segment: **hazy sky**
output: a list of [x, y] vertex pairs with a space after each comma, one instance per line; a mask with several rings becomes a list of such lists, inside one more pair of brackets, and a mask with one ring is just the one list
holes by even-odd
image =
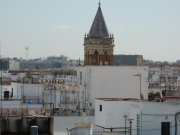
[[[63, 54], [75, 59], [79, 58], [83, 59], [84, 55], [84, 50], [83, 46], [84, 38], [84, 34], [89, 32], [92, 23], [98, 8], [98, 0], [0, 0], [0, 30], [1, 52], [4, 57], [26, 57], [25, 46], [29, 46], [29, 54], [28, 58], [32, 58], [45, 57], [53, 55], [59, 55]], [[143, 55], [144, 59], [151, 59], [155, 61], [175, 61], [180, 59], [180, 0], [101, 0], [101, 7], [109, 32], [114, 33], [115, 43], [114, 54], [139, 54]]]

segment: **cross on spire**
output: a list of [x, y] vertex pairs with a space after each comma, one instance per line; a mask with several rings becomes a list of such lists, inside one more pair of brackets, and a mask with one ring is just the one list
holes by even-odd
[[99, 1], [98, 5], [99, 3], [99, 7], [101, 5], [100, 0]]

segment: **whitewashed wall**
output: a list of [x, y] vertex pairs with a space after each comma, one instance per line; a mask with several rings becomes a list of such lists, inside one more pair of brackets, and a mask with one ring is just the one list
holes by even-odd
[[[95, 124], [102, 127], [106, 127], [106, 123], [107, 115], [108, 114], [106, 106], [106, 102], [105, 102], [101, 100], [95, 100], [96, 105], [95, 103], [95, 108], [96, 112], [95, 110], [95, 116], [97, 116], [95, 120]], [[102, 111], [100, 111], [100, 105], [102, 105]]]
[[9, 99], [21, 99], [22, 96], [21, 93], [22, 95], [21, 90], [21, 85], [22, 84], [18, 83], [11, 82], [11, 87], [10, 85], [9, 90], [11, 93], [13, 88], [13, 97]]
[[[25, 95], [27, 97], [35, 97], [37, 98], [39, 94], [40, 100], [42, 96], [42, 93], [43, 89], [42, 84], [26, 84], [16, 83], [12, 82], [11, 85], [7, 86], [2, 86], [3, 89], [2, 94], [3, 92], [2, 96], [4, 99], [4, 93], [3, 93], [6, 89], [11, 92], [12, 92], [12, 88], [13, 90], [13, 97], [9, 99], [20, 99], [18, 100], [22, 99], [22, 95]], [[0, 88], [0, 96], [1, 94], [1, 86]]]
[[[77, 73], [77, 90], [79, 90], [82, 97], [82, 91], [86, 92], [85, 91], [86, 85], [88, 92], [89, 100], [93, 105], [94, 107], [95, 98], [135, 98], [140, 99], [140, 77], [138, 76], [132, 76], [134, 75], [141, 74], [141, 87], [142, 95], [143, 93], [145, 99], [148, 99], [148, 67], [146, 66], [87, 66], [85, 67], [76, 67]], [[80, 72], [82, 72], [82, 84], [80, 84]]]
[[[44, 90], [45, 99], [44, 97], [45, 104], [48, 103], [54, 103], [54, 108], [61, 108], [59, 107], [60, 99], [60, 90], [55, 90], [55, 93], [54, 90]], [[46, 108], [47, 108], [51, 105], [47, 105]]]
[[[95, 121], [96, 125], [108, 128], [115, 127], [119, 127], [124, 128], [125, 126], [125, 120], [124, 116], [125, 114], [129, 114], [127, 119], [133, 119], [132, 124], [132, 131], [133, 135], [137, 135], [137, 114], [141, 115], [140, 116], [140, 129], [141, 135], [160, 135], [161, 133], [161, 123], [164, 122], [170, 122], [170, 134], [175, 134], [175, 114], [180, 111], [180, 102], [168, 103], [155, 102], [139, 101], [108, 101], [96, 100]], [[177, 118], [177, 135], [179, 135], [180, 133], [180, 123], [179, 118]], [[99, 112], [99, 108], [98, 110], [100, 104], [102, 104], [106, 107], [105, 112]], [[131, 126], [130, 125], [128, 120], [127, 123], [127, 127]], [[180, 117], [180, 113], [179, 115], [178, 117]], [[106, 115], [103, 114], [107, 113], [106, 114]], [[105, 121], [102, 120], [106, 119], [105, 120]]]
[[42, 96], [42, 93], [43, 89], [42, 84], [21, 84], [23, 89], [23, 87], [24, 87], [23, 91], [24, 89], [24, 95], [27, 96], [39, 96], [37, 95]]
[[[142, 105], [142, 134], [150, 135], [155, 134], [161, 134], [161, 122], [170, 122], [170, 134], [174, 135], [175, 133], [175, 112], [176, 114], [179, 110], [180, 111], [180, 104], [174, 105], [170, 103], [151, 102], [144, 102]], [[179, 135], [180, 133], [180, 122], [177, 118], [177, 126], [178, 124], [177, 131], [177, 135]], [[167, 120], [166, 117], [166, 116], [168, 116]], [[179, 116], [180, 118], [180, 115]]]
[[70, 85], [68, 84], [72, 85], [76, 85], [77, 81], [77, 77], [75, 76], [70, 75], [66, 75], [66, 82], [65, 80], [66, 85]]

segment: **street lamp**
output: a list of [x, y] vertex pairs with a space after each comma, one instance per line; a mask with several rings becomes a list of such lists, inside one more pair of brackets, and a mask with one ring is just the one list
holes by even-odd
[[143, 99], [143, 96], [141, 92], [141, 74], [136, 74], [138, 75], [132, 75], [135, 76], [139, 76], [140, 78], [140, 99]]
[[130, 120], [130, 135], [132, 135], [132, 120], [134, 119], [128, 119], [129, 122]]

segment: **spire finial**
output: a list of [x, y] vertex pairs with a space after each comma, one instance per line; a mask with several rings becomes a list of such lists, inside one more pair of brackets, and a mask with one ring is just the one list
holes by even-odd
[[101, 5], [100, 0], [99, 1], [98, 5], [99, 3], [99, 7]]

